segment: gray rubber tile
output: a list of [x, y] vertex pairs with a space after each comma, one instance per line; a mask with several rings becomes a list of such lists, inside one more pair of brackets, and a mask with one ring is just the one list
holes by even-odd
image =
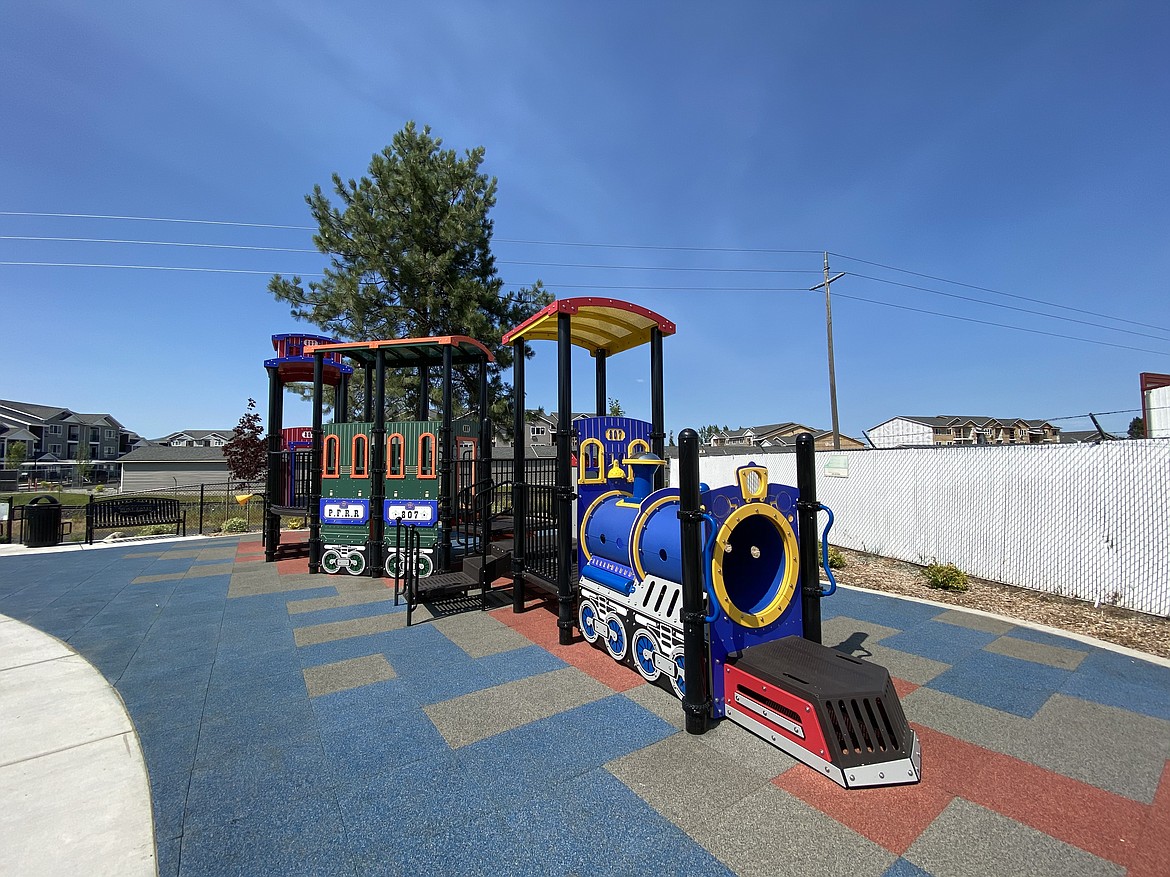
[[396, 674], [383, 654], [376, 654], [305, 668], [303, 672], [309, 697], [316, 697], [396, 678]]
[[[714, 749], [728, 759], [765, 779], [771, 780], [800, 763], [769, 743], [729, 720], [724, 718], [696, 739]], [[678, 709], [681, 715], [681, 704]]]
[[245, 566], [236, 565], [233, 570], [228, 593], [229, 598], [253, 596], [318, 589], [331, 586], [327, 576], [303, 574], [280, 576], [274, 564], [250, 564]]
[[852, 877], [881, 877], [896, 859], [894, 855], [784, 791], [769, 785], [725, 807], [715, 823], [697, 831], [693, 838], [741, 877], [774, 877], [787, 874], [823, 875], [848, 875]]
[[769, 780], [701, 741], [701, 737], [678, 733], [606, 764], [606, 769], [652, 807], [702, 844], [705, 833], [737, 802], [766, 788], [776, 789]]
[[160, 557], [163, 552], [159, 551], [145, 551], [143, 552], [134, 552], [123, 555], [123, 557], [128, 559], [131, 558]]
[[835, 648], [857, 657], [867, 657], [864, 653], [881, 640], [902, 632], [895, 628], [886, 627], [876, 623], [844, 616], [837, 616], [823, 622], [821, 642], [831, 648]]
[[184, 574], [183, 578], [188, 579], [203, 578], [221, 575], [229, 575], [233, 574], [235, 567], [235, 563], [212, 563], [210, 564], [194, 565]]
[[204, 549], [199, 552], [196, 559], [200, 561], [234, 561], [237, 553], [235, 547], [219, 547], [215, 548]]
[[876, 644], [870, 648], [871, 656], [865, 659], [880, 665], [888, 670], [891, 676], [919, 685], [925, 685], [950, 668], [950, 664], [924, 657], [892, 649]]
[[923, 687], [915, 690], [902, 699], [903, 711], [911, 723], [924, 725], [950, 735], [1005, 754], [1012, 754], [1019, 749], [1021, 739], [1030, 733], [1029, 719], [968, 701], [948, 694]]
[[480, 612], [470, 612], [435, 620], [432, 625], [438, 629], [449, 639], [472, 658], [478, 658], [498, 654], [532, 645], [531, 641], [494, 617]]
[[440, 733], [452, 748], [459, 748], [536, 721], [614, 695], [613, 691], [574, 667], [564, 668], [503, 684], [424, 707], [425, 712]]
[[[200, 557], [201, 554], [208, 549], [177, 549], [179, 550], [167, 551], [160, 554], [161, 558], [166, 560], [181, 559], [194, 559]], [[233, 547], [230, 554], [231, 559], [235, 557], [235, 550]]]
[[983, 647], [986, 651], [1066, 670], [1076, 670], [1087, 655], [1084, 651], [1028, 641], [1007, 636], [1003, 636]]
[[645, 683], [623, 692], [625, 696], [642, 706], [677, 729], [683, 731], [685, 724], [685, 718], [680, 701], [673, 694], [654, 684]]
[[1009, 754], [1062, 774], [1146, 804], [1152, 803], [1163, 766], [1170, 757], [1170, 722], [1056, 693], [1028, 723], [1028, 732], [1008, 742]]
[[904, 854], [904, 858], [935, 877], [987, 877], [991, 875], [1027, 875], [1031, 877], [1122, 877], [1125, 868], [1069, 845], [1039, 831], [962, 799], [954, 799]]
[[946, 610], [935, 616], [932, 620], [990, 633], [1003, 634], [1015, 629], [1015, 625], [1001, 620], [959, 610]]
[[390, 614], [305, 626], [294, 629], [294, 639], [297, 647], [387, 632], [404, 628], [406, 623], [405, 613], [397, 612]]
[[[288, 614], [293, 615], [330, 609], [370, 604], [380, 602], [393, 602], [394, 596], [393, 591], [379, 585], [377, 589], [364, 590], [340, 593], [336, 596], [312, 598], [292, 601], [287, 604]], [[339, 593], [342, 588], [338, 587]]]

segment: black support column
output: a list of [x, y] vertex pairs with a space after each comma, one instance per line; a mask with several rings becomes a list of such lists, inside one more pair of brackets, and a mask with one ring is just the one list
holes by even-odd
[[803, 622], [803, 637], [817, 643], [822, 642], [820, 566], [818, 562], [817, 514], [820, 508], [816, 490], [815, 449], [814, 438], [809, 432], [798, 434], [796, 441], [797, 484], [799, 495], [797, 504], [798, 546]]
[[283, 505], [284, 480], [291, 476], [290, 468], [282, 465], [281, 449], [283, 410], [283, 385], [277, 367], [267, 368], [269, 375], [269, 391], [266, 488], [267, 500], [264, 527], [265, 562], [274, 562], [280, 542], [280, 517], [271, 511], [272, 506]]
[[571, 398], [571, 318], [569, 313], [558, 313], [558, 404], [556, 490], [557, 498], [557, 579], [559, 644], [571, 645], [574, 622], [574, 583], [571, 576], [573, 523], [571, 519], [573, 495], [570, 470], [572, 427]]
[[313, 375], [312, 449], [311, 462], [311, 485], [308, 514], [309, 522], [309, 573], [319, 573], [322, 548], [320, 533], [320, 508], [322, 471], [323, 419], [323, 353], [319, 350], [314, 352]]
[[596, 402], [595, 407], [597, 416], [604, 416], [608, 414], [606, 378], [607, 352], [603, 349], [598, 349], [595, 353], [595, 386]]
[[702, 566], [702, 513], [700, 506], [698, 436], [694, 429], [686, 428], [679, 435], [680, 496], [678, 516], [680, 520], [682, 560], [682, 609], [684, 664], [683, 668], [685, 729], [689, 734], [701, 734], [705, 732], [711, 704], [707, 688], [707, 673], [708, 657], [705, 636], [705, 617], [703, 604], [704, 578], [707, 573]]
[[527, 424], [525, 414], [525, 343], [521, 338], [513, 342], [513, 423], [514, 427], [513, 448], [512, 498], [513, 518], [513, 548], [512, 567], [513, 589], [513, 613], [522, 612], [524, 602], [525, 535], [527, 528], [527, 499], [525, 477], [525, 455], [527, 440]]
[[[665, 459], [664, 400], [663, 377], [663, 338], [661, 330], [656, 326], [651, 328], [650, 344], [651, 350], [651, 392], [652, 396], [651, 439], [651, 451], [660, 459]], [[655, 471], [654, 480], [655, 490], [665, 487], [665, 466], [658, 466]]]
[[364, 400], [363, 404], [364, 410], [363, 422], [368, 423], [372, 422], [373, 418], [372, 410], [373, 404], [373, 380], [374, 376], [369, 363], [367, 363], [363, 366], [364, 372]]
[[[493, 430], [489, 415], [488, 394], [488, 364], [485, 357], [480, 360], [479, 383], [479, 399], [478, 414], [480, 422], [479, 451], [475, 474], [477, 497], [480, 501], [481, 527], [481, 548], [482, 569], [486, 570], [492, 536], [491, 529], [492, 502], [495, 495], [492, 477], [492, 448]], [[485, 592], [491, 582], [485, 580], [484, 584]]]
[[345, 423], [349, 421], [349, 401], [348, 397], [349, 387], [349, 376], [343, 373], [339, 373], [338, 378], [338, 383], [335, 390], [333, 420], [334, 423]]
[[424, 362], [419, 368], [419, 394], [417, 410], [417, 416], [418, 420], [424, 422], [430, 420], [430, 380], [429, 365]]
[[383, 508], [385, 496], [385, 451], [386, 437], [385, 414], [385, 358], [382, 349], [375, 349], [373, 416], [371, 435], [373, 466], [371, 480], [369, 519], [369, 534], [367, 549], [369, 577], [381, 578], [385, 573], [384, 523]]
[[439, 499], [440, 535], [437, 570], [441, 572], [449, 572], [452, 566], [452, 531], [454, 519], [454, 452], [452, 422], [452, 346], [446, 343], [442, 349], [442, 417], [440, 431]]

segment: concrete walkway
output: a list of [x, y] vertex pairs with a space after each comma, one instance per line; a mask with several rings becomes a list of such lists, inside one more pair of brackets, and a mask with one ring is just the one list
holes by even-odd
[[[363, 577], [308, 575], [303, 559], [264, 564], [258, 539], [246, 537], [117, 546], [108, 550], [0, 556], [0, 612], [58, 638], [13, 661], [1, 646], [0, 692], [25, 705], [0, 704], [0, 874], [134, 874], [152, 867], [150, 802], [158, 871], [167, 877], [358, 875], [621, 875], [847, 875], [851, 877], [1170, 876], [1170, 666], [1005, 619], [846, 588], [824, 602], [824, 644], [887, 667], [923, 745], [923, 782], [915, 786], [845, 791], [727, 721], [700, 737], [685, 735], [678, 699], [583, 642], [559, 646], [555, 615], [542, 606], [452, 615], [408, 627], [384, 582]], [[105, 684], [102, 710], [75, 694], [72, 672], [94, 674], [68, 650], [75, 649], [118, 691], [126, 711]], [[28, 767], [66, 754], [81, 763], [73, 777]], [[48, 812], [70, 818], [50, 841], [32, 840]], [[65, 709], [72, 718], [42, 730], [28, 717]], [[24, 626], [0, 621], [0, 643], [24, 641]], [[140, 739], [150, 779], [145, 781], [126, 710]], [[39, 672], [38, 681], [7, 686], [9, 673]], [[112, 804], [120, 787], [133, 811]], [[56, 802], [77, 791], [82, 800], [59, 808]], [[99, 747], [123, 746], [117, 759]]]
[[0, 873], [33, 877], [53, 875], [106, 875], [124, 877], [157, 874], [149, 783], [146, 766], [134, 727], [120, 697], [99, 671], [61, 640], [0, 614]]

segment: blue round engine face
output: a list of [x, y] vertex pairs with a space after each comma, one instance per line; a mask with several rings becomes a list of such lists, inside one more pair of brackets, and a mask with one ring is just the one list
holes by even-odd
[[596, 612], [590, 604], [582, 607], [580, 615], [580, 623], [583, 634], [592, 641], [596, 636], [596, 630], [595, 626], [596, 618]]
[[624, 628], [618, 619], [610, 618], [607, 624], [607, 635], [606, 645], [612, 656], [618, 659], [624, 656], [626, 649], [626, 636]]
[[655, 670], [654, 656], [656, 651], [656, 645], [652, 638], [646, 633], [641, 633], [635, 637], [633, 644], [635, 660], [645, 675], [653, 674]]

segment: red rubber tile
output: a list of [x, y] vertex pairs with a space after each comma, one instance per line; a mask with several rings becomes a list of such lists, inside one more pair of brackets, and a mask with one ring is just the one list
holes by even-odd
[[899, 698], [904, 698], [921, 686], [895, 677], [891, 677], [892, 683]]
[[954, 797], [961, 797], [1095, 855], [1124, 866], [1142, 843], [1157, 851], [1150, 854], [1150, 862], [1164, 869], [1170, 850], [1170, 767], [1164, 776], [1153, 808], [1020, 760], [923, 727], [915, 726], [923, 749], [923, 781], [916, 786], [846, 791], [809, 770], [791, 770], [774, 779], [775, 784], [892, 852], [901, 855]]
[[560, 646], [556, 615], [539, 602], [519, 614], [514, 614], [509, 606], [494, 610], [489, 613], [536, 644], [605, 685], [617, 692], [623, 692], [641, 685], [644, 680], [637, 672], [614, 661], [601, 651], [578, 637], [574, 643], [568, 646]]
[[1170, 760], [1165, 765], [1152, 805], [1148, 808], [1145, 823], [1140, 832], [1137, 843], [1130, 849], [1125, 862], [1128, 868], [1127, 877], [1165, 877], [1170, 866]]
[[[276, 561], [277, 570], [279, 575], [308, 574], [308, 557], [302, 557]], [[327, 586], [327, 583], [323, 583], [323, 587]]]

